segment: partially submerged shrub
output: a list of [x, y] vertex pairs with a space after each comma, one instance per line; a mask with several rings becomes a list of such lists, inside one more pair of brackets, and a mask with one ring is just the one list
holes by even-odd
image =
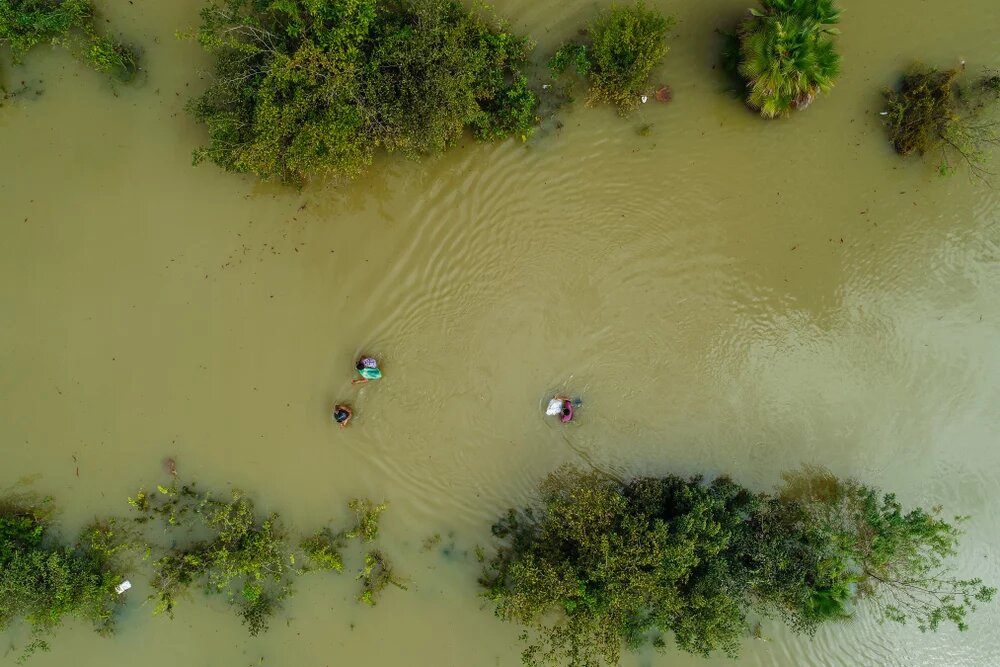
[[[157, 494], [139, 493], [129, 501], [139, 513], [140, 523], [160, 519], [165, 530], [175, 533], [183, 527], [189, 538], [181, 541], [183, 535], [173, 534], [171, 544], [155, 559], [151, 599], [155, 600], [155, 613], [166, 612], [171, 616], [178, 597], [195, 584], [207, 593], [222, 593], [235, 605], [252, 636], [266, 629], [268, 618], [289, 594], [295, 559], [277, 515], [259, 516], [252, 501], [241, 492], [234, 490], [228, 500], [215, 499], [211, 494], [197, 491], [193, 485], [159, 487]], [[191, 536], [191, 527], [197, 532]]]
[[343, 535], [333, 533], [329, 528], [325, 528], [306, 539], [302, 541], [301, 546], [313, 568], [323, 571], [341, 571], [343, 567], [343, 558], [340, 550], [344, 544]]
[[[747, 615], [781, 615], [795, 631], [812, 633], [820, 624], [850, 618], [852, 606], [869, 599], [881, 619], [903, 622], [913, 619], [921, 629], [934, 630], [947, 621], [964, 630], [966, 615], [995, 593], [976, 579], [962, 581], [949, 575], [945, 560], [956, 552], [959, 528], [919, 508], [905, 513], [894, 497], [852, 481], [826, 476], [827, 485], [790, 485], [779, 495], [755, 494], [725, 477], [707, 483], [699, 477], [638, 478], [624, 484], [601, 475], [568, 468], [553, 474], [541, 485], [543, 507], [510, 512], [492, 529], [499, 540], [497, 552], [488, 562], [481, 582], [499, 617], [532, 628], [535, 640], [522, 654], [526, 665], [566, 664], [590, 666], [618, 663], [622, 646], [632, 649], [647, 643], [663, 648], [668, 633], [680, 649], [704, 656], [716, 651], [737, 655], [742, 639], [750, 634]], [[805, 471], [802, 475], [823, 477], [823, 472]]]
[[[344, 567], [340, 550], [351, 540], [356, 539], [365, 543], [375, 542], [379, 531], [379, 518], [388, 506], [385, 502], [377, 504], [369, 499], [354, 499], [347, 504], [355, 514], [355, 525], [351, 529], [335, 533], [330, 528], [325, 528], [304, 541], [302, 546], [313, 568], [318, 570], [339, 571]], [[374, 607], [382, 591], [390, 585], [406, 590], [405, 580], [396, 575], [386, 555], [379, 549], [371, 549], [365, 554], [363, 566], [356, 578], [362, 582], [362, 588], [356, 599]]]
[[99, 634], [109, 634], [114, 630], [115, 610], [118, 597], [114, 589], [124, 574], [108, 549], [96, 548], [90, 544], [91, 532], [96, 536], [102, 531], [95, 528], [87, 529], [77, 545], [62, 542], [53, 535], [50, 507], [45, 503], [35, 503], [19, 499], [0, 503], [0, 631], [16, 620], [23, 620], [31, 626], [31, 640], [22, 655], [22, 659], [36, 651], [49, 649], [46, 638], [68, 616], [92, 622]]
[[359, 538], [366, 542], [372, 542], [378, 535], [379, 521], [380, 515], [389, 507], [385, 502], [377, 504], [368, 499], [355, 499], [349, 502], [349, 508], [356, 514], [356, 526], [345, 534], [348, 539]]
[[520, 70], [530, 50], [527, 40], [468, 11], [456, 0], [218, 0], [203, 10], [198, 40], [216, 59], [215, 80], [205, 93], [191, 103], [190, 111], [208, 127], [209, 144], [194, 153], [195, 163], [208, 160], [230, 171], [298, 184], [314, 176], [357, 177], [369, 167], [378, 148], [412, 157], [437, 155], [456, 143], [468, 127], [480, 139], [493, 141], [512, 136], [526, 138], [534, 128], [536, 100]]
[[88, 61], [98, 71], [112, 75], [122, 80], [132, 79], [137, 70], [137, 58], [134, 50], [118, 41], [100, 34], [95, 24], [94, 8], [90, 0], [0, 0], [0, 43], [10, 47], [15, 62], [19, 62], [28, 51], [40, 44], [59, 44], [67, 46], [80, 57]]
[[366, 553], [363, 567], [357, 578], [362, 581], [362, 590], [357, 599], [373, 607], [377, 602], [378, 598], [384, 589], [391, 585], [403, 590], [407, 590], [406, 582], [395, 574], [389, 561], [381, 550], [373, 550]]
[[975, 175], [984, 176], [986, 172], [984, 165], [988, 158], [989, 148], [1000, 144], [1000, 124], [988, 117], [1000, 100], [1000, 75], [988, 72], [969, 84], [962, 82], [963, 69], [941, 70], [917, 66], [903, 77], [899, 88], [885, 91], [886, 109], [883, 115], [893, 147], [901, 155], [923, 154], [941, 150], [942, 172], [951, 171], [953, 159], [964, 160]]
[[738, 26], [737, 35], [740, 42], [738, 72], [746, 81], [748, 90], [747, 103], [765, 118], [787, 115], [790, 111], [805, 109], [819, 93], [830, 91], [839, 72], [840, 60], [831, 37], [839, 33], [832, 25], [838, 22], [840, 13], [832, 0], [761, 0], [762, 10], [750, 9], [750, 15]]
[[[217, 499], [210, 494], [175, 481], [170, 487], [157, 487], [157, 493], [139, 492], [128, 501], [138, 513], [135, 521], [141, 525], [160, 525], [168, 537], [168, 545], [161, 544], [161, 535], [154, 535], [152, 550], [155, 554], [151, 601], [155, 601], [154, 613], [164, 612], [172, 616], [178, 598], [194, 585], [208, 593], [222, 593], [236, 607], [251, 635], [267, 630], [270, 619], [292, 593], [292, 577], [312, 571], [338, 572], [344, 569], [342, 550], [352, 538], [371, 543], [377, 538], [379, 518], [388, 505], [365, 499], [354, 499], [348, 504], [357, 521], [351, 529], [335, 531], [327, 526], [298, 542], [301, 552], [294, 548], [277, 515], [260, 516], [251, 500], [242, 491], [234, 490], [228, 499]], [[390, 584], [405, 588], [380, 550], [371, 550], [365, 557], [365, 563], [358, 576], [364, 584], [358, 599], [373, 605], [377, 595]]]
[[578, 74], [589, 78], [590, 87], [588, 97], [588, 104], [608, 103], [616, 106], [623, 115], [639, 105], [644, 92], [648, 92], [650, 74], [667, 53], [666, 35], [674, 23], [673, 19], [645, 6], [641, 1], [632, 6], [613, 7], [602, 12], [589, 26], [587, 43], [569, 42], [561, 46], [549, 62], [549, 66], [556, 77], [573, 68]]

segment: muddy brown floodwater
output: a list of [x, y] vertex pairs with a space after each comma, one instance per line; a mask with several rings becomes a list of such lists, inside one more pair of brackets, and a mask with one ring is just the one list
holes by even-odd
[[[33, 667], [143, 664], [147, 667], [410, 665], [477, 667], [519, 665], [518, 628], [503, 624], [478, 600], [473, 546], [487, 543], [491, 520], [512, 504], [527, 502], [541, 476], [562, 462], [585, 462], [623, 472], [728, 473], [760, 489], [775, 483], [781, 470], [808, 461], [895, 491], [908, 503], [944, 504], [948, 512], [973, 515], [958, 563], [961, 573], [1000, 583], [1000, 195], [965, 177], [939, 178], [930, 163], [901, 161], [891, 152], [879, 124], [880, 92], [910, 62], [999, 66], [996, 0], [843, 2], [843, 74], [832, 93], [792, 120], [763, 123], [729, 95], [715, 64], [715, 27], [726, 27], [749, 3], [696, 0], [653, 3], [680, 19], [658, 79], [673, 86], [673, 103], [647, 106], [625, 121], [608, 109], [574, 108], [526, 144], [467, 145], [434, 162], [383, 161], [350, 188], [311, 187], [300, 193], [189, 164], [203, 131], [182, 111], [209, 64], [196, 45], [173, 34], [196, 25], [199, 3], [189, 0], [100, 3], [113, 25], [145, 47], [146, 81], [117, 91], [63, 52], [33, 52], [23, 67], [2, 66], [4, 79], [38, 83], [44, 94], [19, 98], [0, 110], [0, 487], [26, 478], [37, 491], [57, 495], [68, 531], [92, 517], [122, 511], [127, 493], [166, 479], [165, 458], [204, 486], [241, 485], [299, 529], [342, 514], [345, 500], [359, 494], [390, 501], [382, 533], [411, 590], [389, 591], [375, 610], [354, 603], [351, 576], [305, 581], [268, 634], [252, 640], [221, 601], [182, 601], [174, 621], [150, 615], [141, 582], [133, 589], [116, 639], [102, 640], [84, 625], [69, 623]], [[984, 666], [1000, 664], [1000, 606], [976, 613], [967, 634], [880, 627], [864, 615], [808, 640], [766, 623], [763, 641], [748, 639], [740, 661], [645, 653], [624, 659], [627, 666]], [[591, 17], [594, 3], [504, 0], [496, 8], [547, 51]], [[543, 419], [544, 400], [557, 389], [584, 397], [578, 420], [567, 427]], [[362, 350], [382, 357], [386, 378], [358, 389], [350, 385], [353, 361]], [[336, 429], [328, 409], [342, 399], [356, 406], [351, 429]], [[11, 665], [24, 632], [13, 629], [0, 642], [0, 663]], [[433, 552], [420, 547], [435, 532], [444, 538]]]

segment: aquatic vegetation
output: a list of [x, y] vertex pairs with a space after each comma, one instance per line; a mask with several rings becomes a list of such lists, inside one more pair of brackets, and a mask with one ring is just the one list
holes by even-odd
[[130, 80], [138, 70], [137, 54], [134, 49], [97, 31], [93, 4], [88, 0], [0, 0], [0, 43], [10, 48], [15, 62], [19, 62], [28, 51], [41, 44], [63, 45], [69, 48], [79, 57], [87, 61], [97, 70], [123, 80]]
[[457, 0], [403, 0], [391, 3], [372, 0], [221, 0], [203, 9], [198, 41], [216, 57], [215, 80], [206, 92], [190, 104], [190, 111], [208, 127], [209, 144], [194, 152], [195, 164], [208, 160], [229, 171], [300, 184], [315, 176], [357, 177], [370, 166], [377, 150], [400, 153], [411, 158], [438, 154], [457, 143], [467, 128], [481, 140], [493, 141], [512, 136], [526, 138], [534, 127], [536, 100], [520, 70], [531, 48], [526, 39], [465, 9]]
[[941, 169], [944, 174], [953, 170], [952, 161], [956, 158], [965, 162], [975, 176], [986, 177], [985, 164], [989, 156], [989, 148], [1000, 145], [1000, 122], [990, 116], [996, 109], [1000, 100], [1000, 75], [988, 72], [969, 84], [962, 83], [963, 69], [941, 70], [917, 66], [904, 76], [898, 89], [890, 89], [885, 92], [886, 110], [883, 115], [891, 142], [896, 152], [903, 156], [940, 151], [942, 162]]
[[124, 572], [110, 548], [95, 548], [90, 542], [107, 534], [95, 527], [87, 529], [77, 545], [66, 543], [54, 536], [50, 502], [35, 502], [21, 498], [0, 502], [0, 631], [19, 619], [31, 626], [31, 640], [22, 652], [21, 661], [37, 651], [49, 650], [47, 638], [68, 616], [93, 623], [97, 632], [103, 635], [109, 634], [114, 630], [115, 608], [119, 599], [114, 587], [123, 579]]
[[[252, 636], [266, 629], [268, 618], [290, 594], [295, 557], [277, 514], [259, 517], [252, 501], [241, 491], [233, 490], [228, 500], [215, 499], [210, 493], [197, 491], [193, 485], [179, 485], [175, 483], [169, 487], [159, 487], [156, 494], [139, 493], [128, 501], [139, 513], [138, 522], [145, 523], [159, 519], [165, 530], [175, 534], [169, 548], [157, 547], [152, 586], [155, 592], [149, 597], [156, 602], [154, 613], [172, 614], [178, 597], [196, 583], [206, 592], [224, 594], [235, 605]], [[187, 540], [176, 534], [180, 528], [189, 528], [188, 519], [195, 522], [196, 533], [192, 536], [189, 529]]]
[[649, 88], [649, 78], [653, 68], [660, 63], [668, 51], [666, 37], [675, 21], [639, 2], [632, 6], [612, 7], [602, 12], [589, 26], [587, 42], [567, 42], [559, 48], [549, 62], [550, 71], [557, 77], [572, 68], [578, 75], [589, 78], [588, 104], [606, 103], [615, 105], [623, 115], [636, 108], [641, 102], [642, 95]]
[[964, 629], [966, 615], [995, 593], [978, 580], [959, 580], [948, 576], [945, 559], [954, 553], [960, 533], [956, 527], [919, 508], [905, 514], [894, 497], [854, 482], [831, 478], [830, 493], [795, 494], [793, 484], [777, 495], [755, 494], [724, 476], [708, 482], [699, 477], [639, 478], [623, 483], [598, 473], [563, 467], [541, 484], [542, 507], [512, 510], [493, 527], [498, 550], [487, 562], [481, 582], [499, 617], [531, 628], [535, 638], [522, 654], [526, 665], [561, 664], [589, 665], [616, 664], [623, 646], [632, 650], [646, 643], [662, 648], [669, 633], [681, 650], [705, 656], [719, 650], [734, 657], [751, 630], [747, 615], [781, 615], [796, 631], [810, 633], [821, 623], [846, 620], [855, 605], [868, 600], [884, 620], [915, 620], [922, 629], [934, 630], [946, 620]]
[[[357, 539], [365, 543], [373, 542], [378, 536], [380, 515], [388, 508], [387, 503], [375, 503], [368, 499], [354, 499], [347, 504], [355, 514], [356, 523], [353, 528], [337, 533], [325, 528], [304, 541], [302, 546], [313, 567], [318, 570], [339, 571], [343, 570], [343, 560], [340, 550], [351, 540]], [[372, 549], [365, 554], [364, 563], [356, 578], [362, 582], [362, 588], [357, 599], [373, 607], [383, 590], [391, 585], [406, 590], [405, 581], [396, 575], [387, 556], [380, 549]]]
[[748, 90], [747, 103], [765, 118], [783, 117], [792, 111], [806, 108], [819, 93], [830, 91], [839, 72], [840, 58], [831, 37], [839, 32], [832, 25], [838, 23], [840, 12], [831, 0], [761, 0], [762, 9], [749, 9], [750, 15], [739, 25], [736, 35], [739, 41], [738, 72], [746, 81]]
[[366, 542], [372, 542], [378, 535], [379, 521], [380, 515], [389, 507], [385, 502], [377, 504], [368, 499], [355, 499], [349, 502], [349, 508], [356, 513], [356, 526], [344, 535], [349, 539], [359, 538]]
[[341, 571], [343, 567], [343, 558], [340, 550], [344, 545], [343, 535], [334, 533], [329, 528], [325, 528], [301, 542], [301, 547], [314, 568], [323, 571]]
[[[297, 542], [300, 552], [282, 526], [279, 515], [260, 516], [251, 500], [242, 491], [233, 490], [228, 499], [217, 499], [210, 493], [197, 490], [193, 484], [180, 484], [176, 477], [170, 487], [159, 486], [156, 493], [139, 492], [128, 501], [138, 514], [135, 518], [136, 525], [157, 528], [154, 538], [144, 548], [147, 556], [154, 553], [151, 601], [155, 602], [154, 613], [166, 613], [172, 617], [177, 599], [195, 585], [207, 593], [224, 594], [237, 609], [252, 636], [266, 631], [270, 619], [293, 593], [292, 586], [294, 577], [311, 572], [341, 572], [344, 568], [343, 549], [353, 538], [368, 543], [376, 540], [380, 515], [388, 506], [365, 499], [353, 499], [348, 506], [355, 514], [356, 523], [351, 529], [338, 531], [325, 527]], [[365, 557], [365, 563], [358, 576], [364, 583], [359, 599], [373, 605], [377, 595], [389, 584], [405, 588], [382, 551], [372, 550]], [[169, 467], [171, 474], [177, 473], [175, 464]]]
[[371, 606], [375, 605], [381, 592], [390, 585], [406, 590], [405, 581], [396, 575], [389, 561], [381, 550], [373, 550], [366, 553], [363, 567], [357, 578], [362, 581], [362, 590], [357, 599]]
[[[944, 623], [952, 623], [960, 630], [967, 630], [966, 616], [980, 603], [991, 601], [996, 589], [982, 585], [981, 579], [958, 579], [950, 574], [946, 559], [956, 555], [961, 531], [960, 527], [968, 518], [956, 515], [950, 523], [940, 517], [941, 508], [904, 510], [896, 496], [851, 480], [839, 480], [823, 470], [807, 469], [785, 476], [786, 484], [779, 496], [779, 501], [799, 512], [793, 526], [784, 521], [779, 529], [786, 535], [797, 535], [797, 526], [808, 527], [821, 537], [830, 559], [838, 562], [830, 581], [823, 589], [850, 587], [849, 598], [852, 604], [868, 601], [882, 620], [903, 623], [913, 621], [921, 631], [935, 631]], [[843, 590], [823, 600], [828, 605], [831, 597], [844, 596]]]

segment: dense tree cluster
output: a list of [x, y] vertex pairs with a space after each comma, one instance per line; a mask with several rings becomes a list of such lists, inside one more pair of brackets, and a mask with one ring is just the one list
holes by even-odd
[[364, 172], [379, 149], [415, 157], [438, 154], [457, 142], [467, 128], [484, 141], [514, 136], [526, 138], [535, 123], [536, 99], [520, 69], [530, 51], [527, 40], [487, 21], [452, 0], [227, 0], [203, 9], [199, 41], [217, 57], [216, 78], [206, 92], [192, 103], [193, 114], [209, 128], [209, 144], [195, 153], [195, 161], [209, 160], [229, 170], [299, 184], [313, 176], [355, 177]]
[[965, 615], [994, 594], [978, 580], [959, 580], [946, 573], [944, 559], [954, 554], [959, 532], [955, 526], [922, 509], [905, 511], [893, 495], [813, 469], [791, 477], [778, 494], [755, 494], [725, 476], [712, 480], [679, 477], [639, 478], [623, 484], [600, 473], [565, 468], [549, 476], [541, 487], [543, 506], [511, 512], [493, 527], [499, 545], [481, 580], [500, 617], [534, 629], [534, 640], [523, 654], [526, 665], [568, 664], [585, 667], [617, 663], [623, 645], [633, 649], [649, 641], [662, 648], [669, 634], [680, 649], [705, 656], [717, 650], [735, 656], [750, 628], [749, 617], [781, 616], [798, 632], [812, 633], [820, 623], [849, 618], [855, 606], [868, 599], [884, 620], [915, 621], [922, 629], [933, 630], [946, 621], [965, 629]]

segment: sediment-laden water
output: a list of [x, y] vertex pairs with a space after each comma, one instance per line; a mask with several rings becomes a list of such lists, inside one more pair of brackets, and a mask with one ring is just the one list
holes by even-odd
[[[138, 0], [101, 7], [112, 23], [145, 48], [146, 77], [140, 86], [116, 89], [61, 51], [33, 51], [24, 67], [2, 63], [3, 78], [41, 90], [0, 107], [0, 434], [4, 440], [0, 487], [26, 478], [37, 492], [57, 495], [68, 531], [97, 514], [124, 512], [128, 493], [163, 480], [162, 458], [175, 456], [180, 474], [208, 486], [240, 485], [303, 530], [342, 513], [348, 497], [386, 498], [383, 538], [411, 590], [389, 592], [374, 610], [354, 603], [351, 577], [305, 580], [269, 633], [252, 640], [221, 601], [182, 601], [175, 621], [152, 616], [137, 584], [113, 641], [99, 638], [85, 625], [69, 624], [32, 664], [196, 666], [448, 665], [471, 667], [519, 664], [518, 628], [500, 623], [477, 597], [474, 545], [488, 543], [490, 522], [507, 507], [528, 500], [541, 476], [562, 462], [586, 462], [620, 472], [726, 473], [762, 489], [802, 461], [899, 492], [902, 499], [972, 516], [959, 565], [961, 573], [1000, 582], [1000, 343], [1000, 194], [966, 177], [938, 178], [931, 163], [900, 161], [879, 126], [880, 93], [908, 63], [996, 65], [1000, 5], [992, 1], [845, 3], [840, 42], [844, 72], [833, 92], [788, 121], [761, 122], [730, 94], [716, 64], [717, 37], [744, 9], [747, 2], [656, 2], [680, 20], [658, 79], [673, 86], [674, 102], [647, 106], [625, 121], [608, 109], [572, 108], [525, 144], [467, 145], [434, 162], [383, 161], [351, 187], [313, 186], [299, 192], [190, 165], [190, 152], [205, 136], [183, 110], [210, 65], [196, 45], [173, 34], [196, 25], [199, 2]], [[970, 632], [928, 635], [859, 618], [808, 640], [766, 623], [766, 641], [748, 640], [739, 664], [793, 666], [1000, 665], [998, 606], [975, 614]], [[546, 52], [586, 22], [598, 5], [507, 0], [496, 7]], [[566, 427], [543, 418], [544, 401], [557, 389], [584, 397], [578, 420]], [[386, 378], [359, 389], [350, 385], [353, 361], [362, 350], [382, 357]], [[643, 667], [727, 664], [672, 652], [628, 657], [623, 664]], [[352, 401], [356, 420], [343, 432], [328, 419], [332, 402]], [[0, 663], [13, 662], [22, 633], [3, 634]], [[443, 542], [428, 553], [420, 545], [437, 532]]]

